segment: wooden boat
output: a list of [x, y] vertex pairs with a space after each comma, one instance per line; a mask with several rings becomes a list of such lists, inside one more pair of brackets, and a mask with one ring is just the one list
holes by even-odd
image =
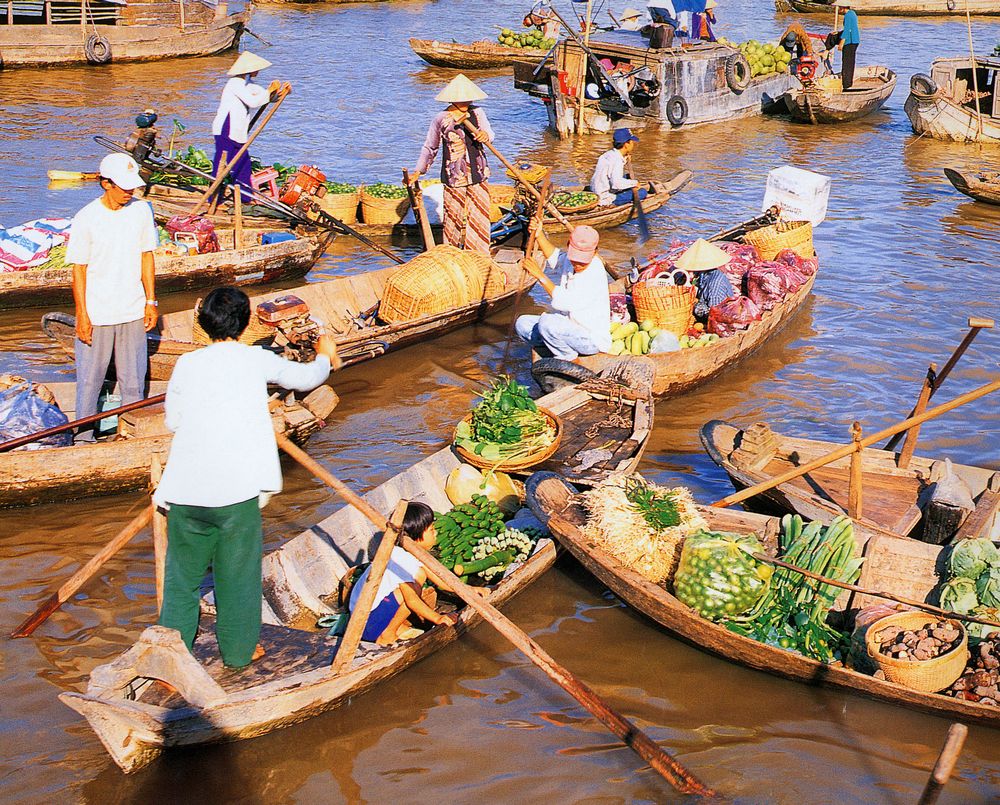
[[[255, 737], [337, 707], [448, 644], [478, 623], [479, 615], [465, 607], [455, 628], [436, 626], [417, 638], [385, 646], [364, 643], [347, 672], [334, 674], [329, 665], [340, 641], [315, 628], [318, 617], [337, 613], [333, 606], [340, 577], [349, 566], [371, 559], [380, 534], [356, 509], [346, 506], [264, 558], [264, 627], [260, 638], [267, 654], [244, 671], [227, 670], [221, 663], [212, 628], [204, 628], [196, 641], [193, 659], [174, 631], [156, 627], [147, 628], [134, 646], [112, 662], [93, 670], [86, 692], [60, 693], [61, 701], [84, 715], [118, 765], [128, 773], [152, 762], [165, 748]], [[406, 469], [364, 496], [378, 510], [389, 513], [400, 499], [423, 501], [439, 512], [452, 507], [444, 491], [447, 475], [461, 463], [448, 447]], [[500, 607], [552, 566], [557, 554], [550, 540], [540, 544], [530, 559], [489, 590], [488, 601]], [[606, 408], [605, 400], [563, 391], [538, 401], [569, 424], [593, 419], [592, 407]], [[649, 433], [636, 442], [624, 468], [633, 470]], [[625, 382], [634, 368], [627, 366], [617, 369]], [[172, 694], [152, 680], [168, 683], [178, 692]]]
[[[341, 358], [355, 362], [377, 357], [389, 351], [432, 338], [485, 318], [495, 311], [512, 304], [518, 289], [525, 293], [535, 284], [535, 278], [521, 268], [522, 252], [514, 249], [500, 249], [494, 258], [505, 276], [505, 288], [500, 294], [440, 313], [392, 324], [379, 324], [373, 314], [366, 317], [362, 315], [375, 310], [383, 294], [387, 279], [398, 270], [397, 266], [251, 297], [252, 310], [258, 303], [289, 294], [296, 295], [307, 303], [313, 316], [322, 321], [336, 340]], [[151, 379], [168, 379], [179, 356], [199, 347], [194, 335], [194, 308], [161, 315], [157, 330], [148, 335]], [[75, 335], [75, 318], [66, 314], [50, 313], [43, 316], [43, 328], [68, 354], [72, 354]], [[272, 336], [257, 343], [268, 343]]]
[[916, 74], [910, 79], [910, 93], [904, 105], [904, 109], [916, 134], [937, 139], [961, 142], [1000, 142], [1000, 95], [998, 89], [997, 74], [1000, 70], [1000, 57], [976, 57], [975, 64], [980, 97], [976, 100], [972, 60], [967, 57], [938, 59], [932, 62], [930, 75]]
[[[967, 8], [974, 16], [991, 15], [1000, 15], [1000, 8], [994, 0], [963, 0], [854, 0], [851, 7], [860, 15], [879, 16], [965, 16]], [[832, 3], [812, 0], [774, 0], [777, 11], [804, 13], [835, 13]]]
[[782, 97], [786, 107], [793, 119], [809, 123], [836, 123], [852, 121], [862, 118], [881, 108], [895, 89], [897, 77], [895, 72], [884, 66], [867, 66], [856, 69], [854, 85], [849, 92], [843, 92], [841, 76], [837, 75], [823, 76], [799, 88], [792, 89]]
[[[171, 439], [163, 420], [163, 404], [127, 413], [118, 418], [116, 438], [88, 444], [30, 450], [18, 450], [0, 453], [0, 507], [13, 507], [107, 495], [146, 487], [149, 481], [151, 460], [157, 455], [165, 465]], [[340, 400], [330, 386], [323, 385], [306, 395], [272, 396], [270, 404], [274, 428], [300, 444], [321, 428]], [[55, 397], [58, 405], [71, 421], [74, 417], [76, 384], [72, 382], [45, 383]], [[166, 391], [166, 382], [151, 382], [147, 391], [151, 397]]]
[[[259, 243], [264, 230], [244, 229], [239, 248], [234, 249], [234, 230], [217, 232], [222, 248], [220, 252], [191, 255], [155, 256], [157, 293], [162, 293], [191, 288], [225, 285], [258, 285], [303, 276], [308, 272], [323, 253], [332, 235], [324, 234], [268, 244]], [[0, 272], [0, 309], [72, 303], [72, 267], [65, 266], [60, 268], [34, 269], [12, 272]]]
[[1000, 204], [1000, 173], [992, 172], [964, 172], [949, 168], [945, 168], [944, 173], [954, 187], [960, 192], [976, 200], [991, 204]]
[[537, 62], [546, 57], [546, 50], [505, 46], [488, 40], [482, 40], [470, 43], [444, 42], [437, 40], [410, 38], [409, 43], [413, 51], [426, 62], [434, 66], [470, 70], [492, 69], [512, 66], [516, 60], [533, 60]]
[[[924, 693], [841, 666], [824, 664], [795, 652], [771, 646], [737, 634], [698, 615], [671, 594], [667, 585], [656, 585], [620, 563], [581, 532], [586, 516], [572, 488], [559, 478], [543, 477], [529, 479], [529, 503], [561, 545], [620, 599], [664, 628], [668, 633], [696, 647], [743, 666], [807, 684], [829, 686], [954, 720], [1000, 727], [1000, 707], [966, 701], [934, 693]], [[856, 523], [854, 531], [859, 550], [866, 556], [858, 586], [929, 602], [941, 580], [935, 568], [943, 564], [945, 548], [900, 538], [875, 535]], [[769, 555], [776, 555], [775, 539], [780, 527], [777, 518], [731, 510], [702, 507], [701, 511], [711, 529], [739, 533], [755, 532], [762, 540]], [[881, 600], [858, 594], [844, 594], [837, 600], [833, 611], [851, 613]]]
[[[920, 537], [924, 531], [928, 506], [934, 490], [934, 480], [943, 462], [914, 455], [906, 469], [898, 467], [896, 453], [870, 448], [863, 451], [863, 516], [855, 519], [872, 530], [890, 535]], [[745, 430], [726, 422], [714, 420], [702, 426], [701, 440], [710, 457], [727, 472], [736, 488], [741, 489], [769, 479], [830, 452], [840, 446], [829, 442], [791, 437], [776, 433], [763, 422]], [[849, 459], [843, 459], [766, 492], [752, 500], [769, 510], [800, 513], [804, 518], [827, 520], [847, 512], [849, 477]], [[1000, 522], [996, 518], [1000, 504], [1000, 473], [980, 467], [952, 464], [953, 471], [968, 487], [977, 507], [952, 538], [956, 539], [993, 534], [1000, 538]]]
[[[816, 276], [814, 273], [800, 288], [747, 329], [703, 347], [672, 352], [647, 355], [656, 365], [656, 378], [654, 382], [654, 393], [659, 397], [670, 397], [686, 392], [710, 380], [727, 368], [746, 358], [789, 322], [808, 299]], [[533, 352], [532, 374], [544, 389], [549, 377], [559, 378], [565, 372], [571, 377], [579, 379], [588, 373], [579, 371], [580, 367], [591, 372], [599, 372], [617, 358], [605, 353], [578, 357], [574, 363], [566, 366], [567, 362], [543, 357]], [[612, 292], [624, 292], [624, 283], [616, 282], [611, 285]]]
[[34, 0], [27, 2], [0, 4], [0, 65], [3, 69], [72, 64], [100, 64], [216, 54], [236, 47], [252, 16], [253, 5], [248, 3], [243, 11], [227, 14], [227, 3], [164, 3], [153, 0]]

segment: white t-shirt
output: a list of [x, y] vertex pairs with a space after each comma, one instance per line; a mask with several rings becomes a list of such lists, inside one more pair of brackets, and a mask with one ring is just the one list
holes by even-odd
[[611, 346], [610, 325], [611, 321], [609, 289], [605, 267], [600, 257], [595, 256], [585, 270], [577, 274], [562, 250], [555, 250], [548, 260], [548, 266], [558, 272], [550, 304], [553, 309], [568, 316], [572, 320], [586, 329], [601, 352], [607, 352]]
[[158, 245], [158, 236], [151, 205], [147, 202], [134, 199], [118, 210], [110, 210], [99, 197], [80, 210], [73, 219], [65, 259], [67, 264], [86, 265], [86, 284], [85, 305], [92, 324], [99, 326], [123, 324], [143, 318], [146, 298], [141, 279], [142, 253], [154, 251]]
[[[399, 546], [394, 546], [388, 563], [380, 583], [373, 605], [373, 609], [387, 596], [393, 592], [399, 585], [417, 580], [418, 573], [422, 566], [418, 559]], [[369, 576], [370, 566], [362, 574], [352, 587], [349, 603], [350, 611], [354, 610], [363, 588]]]
[[218, 109], [212, 125], [213, 136], [221, 136], [227, 116], [229, 120], [229, 139], [242, 144], [247, 141], [251, 109], [256, 110], [268, 102], [270, 95], [267, 89], [255, 84], [245, 75], [229, 78], [223, 91]]

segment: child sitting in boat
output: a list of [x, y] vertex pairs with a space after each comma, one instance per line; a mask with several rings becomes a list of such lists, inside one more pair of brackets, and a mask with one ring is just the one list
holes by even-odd
[[[384, 646], [408, 636], [407, 632], [413, 628], [416, 619], [436, 625], [453, 624], [458, 620], [457, 614], [442, 614], [435, 611], [436, 591], [433, 587], [424, 587], [425, 582], [444, 587], [441, 581], [424, 567], [418, 559], [399, 546], [394, 546], [379, 587], [361, 639]], [[407, 505], [402, 526], [403, 532], [427, 551], [436, 544], [436, 531], [433, 512], [428, 505], [418, 502], [411, 502]], [[353, 612], [369, 576], [370, 566], [360, 565], [348, 570], [341, 579], [338, 599], [342, 605], [349, 603], [349, 609]]]

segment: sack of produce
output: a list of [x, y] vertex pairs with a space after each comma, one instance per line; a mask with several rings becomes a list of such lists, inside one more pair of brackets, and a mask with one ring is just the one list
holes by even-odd
[[750, 269], [745, 276], [748, 297], [754, 301], [762, 310], [770, 310], [801, 286], [802, 280], [795, 270], [781, 263], [775, 262], [762, 262]]
[[651, 340], [648, 350], [650, 354], [657, 354], [669, 352], [679, 351], [681, 347], [679, 339], [674, 333], [665, 330], [660, 332]]
[[177, 215], [170, 218], [166, 223], [165, 227], [175, 242], [194, 242], [198, 254], [220, 252], [220, 245], [213, 223], [207, 217], [194, 215]]
[[818, 257], [802, 257], [797, 252], [792, 249], [784, 249], [773, 258], [773, 262], [781, 264], [791, 269], [799, 279], [799, 283], [792, 290], [796, 290], [810, 277], [818, 271]]
[[747, 329], [752, 323], [761, 319], [762, 315], [760, 307], [747, 296], [735, 296], [711, 308], [709, 312], [707, 330], [724, 338], [730, 336], [739, 331]]
[[609, 293], [609, 299], [612, 325], [626, 323], [630, 321], [631, 317], [629, 310], [629, 299], [627, 294], [623, 293]]
[[947, 562], [949, 574], [953, 577], [963, 577], [974, 580], [979, 578], [990, 566], [1000, 565], [1000, 552], [992, 541], [986, 538], [961, 540], [951, 548]]
[[977, 583], [971, 579], [959, 576], [942, 585], [939, 591], [939, 600], [942, 608], [962, 614], [967, 614], [980, 604], [977, 594]]
[[771, 567], [754, 559], [752, 552], [763, 552], [763, 548], [756, 536], [707, 531], [703, 530], [690, 535], [685, 540], [673, 586], [676, 597], [705, 617], [713, 621], [742, 614], [754, 606], [766, 590], [772, 571]]
[[731, 257], [730, 262], [720, 268], [730, 281], [734, 288], [741, 288], [744, 275], [760, 261], [759, 253], [754, 245], [737, 243], [728, 241], [716, 244]]
[[[42, 398], [35, 390], [32, 383], [25, 381], [3, 389], [0, 393], [0, 442], [11, 440], [53, 427], [66, 424], [69, 420], [54, 402]], [[46, 437], [19, 448], [23, 450], [34, 450], [49, 447], [61, 447], [71, 445], [73, 440], [71, 431], [64, 432]]]

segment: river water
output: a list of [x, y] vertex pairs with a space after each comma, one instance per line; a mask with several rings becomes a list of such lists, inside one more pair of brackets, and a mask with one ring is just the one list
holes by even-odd
[[[864, 18], [860, 63], [887, 63], [900, 74], [899, 87], [885, 110], [857, 124], [823, 129], [758, 118], [690, 130], [644, 132], [635, 160], [640, 176], [665, 177], [684, 167], [695, 172], [694, 184], [651, 218], [654, 240], [639, 250], [635, 223], [602, 235], [602, 250], [615, 261], [657, 250], [676, 238], [709, 234], [759, 211], [768, 170], [789, 163], [833, 177], [829, 219], [815, 232], [821, 266], [813, 298], [787, 328], [751, 359], [694, 393], [662, 403], [642, 471], [659, 482], [687, 483], [704, 502], [730, 491], [725, 477], [701, 452], [696, 429], [710, 417], [769, 421], [792, 433], [844, 440], [855, 418], [870, 432], [906, 415], [929, 361], [943, 361], [963, 335], [967, 316], [996, 317], [1000, 209], [976, 204], [951, 189], [941, 168], [1000, 164], [1000, 149], [915, 139], [902, 109], [910, 74], [926, 71], [932, 58], [967, 50], [965, 22]], [[154, 617], [151, 548], [147, 534], [112, 561], [30, 640], [0, 642], [0, 798], [8, 802], [187, 802], [197, 790], [205, 801], [258, 802], [396, 801], [430, 794], [443, 801], [662, 801], [673, 796], [661, 780], [486, 627], [340, 710], [257, 740], [173, 754], [134, 776], [123, 777], [82, 719], [57, 701], [59, 691], [83, 689], [90, 670], [123, 650]], [[566, 559], [510, 606], [510, 616], [616, 708], [631, 717], [708, 783], [738, 802], [903, 802], [915, 801], [949, 725], [945, 720], [739, 668], [672, 639], [618, 601]], [[276, 64], [265, 76], [290, 80], [295, 88], [254, 151], [273, 161], [318, 163], [334, 181], [397, 181], [400, 168], [414, 164], [441, 85], [455, 73], [425, 67], [408, 48], [406, 37], [494, 37], [497, 25], [516, 27], [525, 8], [510, 0], [484, 7], [455, 0], [407, 0], [391, 3], [261, 7], [251, 28], [274, 45], [246, 44]], [[10, 226], [41, 215], [71, 215], [94, 195], [93, 188], [48, 189], [45, 169], [94, 170], [102, 152], [91, 137], [128, 133], [134, 113], [149, 105], [189, 127], [185, 141], [204, 146], [230, 56], [128, 66], [0, 72], [0, 223]], [[332, 380], [342, 400], [330, 426], [311, 440], [309, 451], [357, 489], [370, 488], [440, 446], [502, 354], [508, 318], [503, 317], [343, 372]], [[136, 495], [0, 512], [0, 626], [6, 634], [144, 503]], [[585, 182], [606, 137], [560, 142], [544, 131], [545, 112], [498, 71], [477, 76], [503, 153], [552, 165], [558, 182]], [[1000, 469], [1000, 414], [987, 398], [924, 427], [920, 452]], [[0, 322], [0, 368], [50, 380], [71, 378], [72, 366], [39, 332], [39, 311], [5, 311]], [[302, 470], [286, 467], [286, 492], [266, 510], [268, 548], [335, 511], [338, 502]], [[944, 802], [994, 801], [1000, 792], [1000, 755], [994, 731], [974, 727]], [[733, 0], [721, 6], [719, 34], [772, 41], [792, 17], [776, 15], [765, 0]], [[942, 400], [981, 384], [996, 373], [997, 335], [984, 333], [949, 380]], [[385, 260], [342, 238], [309, 276], [311, 281], [382, 266]], [[993, 49], [1000, 25], [974, 21], [977, 51]], [[515, 349], [515, 372], [527, 382], [527, 353]], [[192, 295], [164, 298], [164, 310], [188, 306]], [[813, 18], [807, 28], [825, 32], [829, 23]]]

